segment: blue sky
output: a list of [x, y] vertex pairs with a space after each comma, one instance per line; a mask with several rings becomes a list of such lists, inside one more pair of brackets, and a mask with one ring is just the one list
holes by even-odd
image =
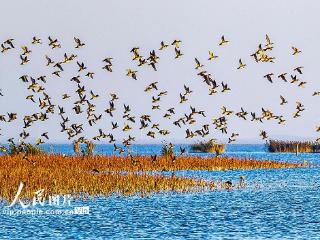
[[[274, 121], [266, 121], [262, 124], [242, 120], [234, 116], [228, 119], [229, 132], [226, 136], [214, 131], [209, 135], [223, 142], [233, 132], [239, 133], [239, 142], [262, 142], [258, 134], [261, 129], [266, 130], [271, 138], [296, 139], [294, 138], [313, 139], [319, 137], [315, 130], [319, 122], [319, 97], [312, 97], [313, 91], [320, 91], [318, 75], [318, 45], [320, 34], [318, 26], [320, 5], [317, 1], [217, 1], [80, 1], [48, 1], [44, 0], [24, 1], [13, 0], [2, 3], [1, 24], [1, 43], [8, 38], [15, 38], [16, 49], [5, 54], [0, 54], [0, 87], [5, 96], [0, 98], [0, 114], [18, 112], [18, 120], [11, 123], [0, 122], [1, 134], [0, 141], [4, 141], [10, 137], [17, 137], [22, 128], [22, 116], [39, 111], [37, 105], [25, 99], [30, 93], [18, 78], [25, 73], [32, 76], [48, 75], [48, 81], [44, 86], [56, 105], [64, 105], [69, 117], [73, 123], [84, 123], [86, 136], [91, 137], [97, 134], [99, 127], [109, 134], [112, 121], [119, 121], [122, 128], [123, 103], [131, 105], [133, 115], [138, 118], [143, 114], [150, 114], [154, 122], [158, 122], [162, 128], [170, 130], [171, 134], [167, 139], [171, 141], [185, 142], [185, 128], [180, 129], [173, 126], [171, 121], [164, 120], [162, 116], [169, 107], [176, 107], [176, 118], [188, 112], [190, 105], [207, 112], [207, 118], [197, 118], [198, 122], [196, 126], [189, 126], [193, 130], [201, 128], [202, 124], [211, 123], [212, 118], [221, 116], [221, 105], [238, 112], [242, 106], [246, 110], [261, 113], [261, 107], [272, 110], [275, 114], [283, 115], [287, 122], [283, 127]], [[76, 116], [72, 111], [72, 104], [61, 100], [61, 94], [67, 92], [75, 98], [76, 85], [68, 80], [78, 74], [75, 62], [68, 65], [60, 78], [51, 75], [52, 70], [45, 66], [45, 53], [57, 61], [62, 60], [64, 52], [78, 54], [78, 60], [85, 63], [90, 71], [95, 72], [94, 80], [83, 78], [83, 84], [90, 90], [101, 95], [95, 102], [97, 114], [103, 113], [103, 120], [93, 127], [88, 127], [84, 116]], [[232, 89], [230, 93], [209, 96], [207, 88], [197, 74], [194, 62], [196, 56], [218, 82], [226, 82]], [[30, 128], [30, 141], [34, 141], [42, 132], [49, 131], [50, 142], [66, 142], [66, 134], [60, 132], [59, 117], [55, 114], [48, 121], [36, 124]], [[259, 43], [264, 43], [266, 32], [276, 45], [271, 55], [276, 57], [275, 63], [256, 64], [250, 56], [256, 49]], [[299, 88], [295, 85], [282, 82], [275, 77], [272, 85], [262, 76], [272, 71], [275, 75], [287, 71], [289, 76], [297, 66], [304, 66], [304, 74], [298, 77], [307, 82], [305, 89]], [[154, 48], [160, 56], [157, 73], [147, 67], [139, 68], [131, 59], [130, 48], [139, 46], [141, 55], [146, 56]], [[161, 98], [161, 111], [151, 111], [151, 97], [155, 94], [143, 92], [146, 85], [158, 80], [159, 90], [168, 90], [168, 95]], [[103, 112], [110, 98], [108, 93], [115, 92], [121, 97], [117, 105], [118, 112], [112, 120]], [[182, 41], [181, 50], [185, 55], [176, 61], [173, 46], [159, 54], [160, 41], [170, 43], [176, 38]], [[19, 53], [21, 45], [28, 45], [32, 51], [29, 64], [20, 67]], [[165, 138], [151, 139], [145, 136], [147, 131], [140, 132], [138, 122], [130, 134], [142, 142], [159, 142]], [[179, 104], [179, 93], [183, 91], [184, 84], [190, 87], [193, 91], [187, 104]], [[102, 71], [102, 60], [106, 57], [114, 57], [113, 73]], [[62, 49], [55, 50], [49, 49], [47, 39], [49, 35], [60, 40]], [[299, 119], [293, 119], [296, 101], [302, 102], [306, 108]], [[80, 50], [74, 49], [73, 36], [78, 37], [87, 44]], [[138, 82], [125, 75], [127, 67], [138, 71]], [[223, 34], [231, 42], [222, 48], [217, 44]], [[208, 62], [208, 50], [214, 51], [219, 57], [216, 61]], [[32, 36], [40, 37], [44, 43], [38, 46], [31, 45]], [[239, 57], [248, 65], [243, 71], [237, 70]], [[292, 56], [291, 46], [295, 46], [303, 51], [297, 56]], [[128, 135], [119, 130], [113, 134], [120, 140]], [[280, 94], [288, 100], [288, 105], [280, 106]]]

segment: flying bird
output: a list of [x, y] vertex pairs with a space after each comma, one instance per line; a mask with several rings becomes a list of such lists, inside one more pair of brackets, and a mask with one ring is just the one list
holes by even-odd
[[74, 37], [74, 40], [76, 44], [76, 47], [74, 48], [78, 48], [77, 49], [82, 47], [85, 46], [85, 42], [84, 44], [79, 38]]
[[281, 102], [280, 105], [283, 105], [288, 103], [286, 99], [284, 97], [280, 95]]
[[293, 46], [291, 47], [293, 51], [292, 55], [296, 55], [300, 53], [302, 53], [300, 52], [302, 51], [297, 48]]
[[220, 40], [219, 45], [220, 46], [224, 45], [228, 43], [230, 42], [227, 40], [226, 41], [224, 36], [223, 34]]
[[213, 60], [217, 58], [219, 57], [213, 53], [215, 52], [209, 51], [209, 56], [208, 60]]
[[241, 59], [239, 59], [239, 66], [237, 67], [238, 71], [240, 69], [244, 69], [246, 66], [247, 65], [243, 63]]
[[265, 75], [264, 78], [265, 78], [271, 83], [273, 83], [272, 77], [274, 74], [273, 73], [269, 73]]

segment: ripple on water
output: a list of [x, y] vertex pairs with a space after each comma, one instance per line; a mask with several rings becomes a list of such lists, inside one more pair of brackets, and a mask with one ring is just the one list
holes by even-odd
[[[100, 197], [94, 200], [74, 202], [73, 206], [90, 206], [90, 215], [79, 215], [61, 216], [57, 215], [35, 216], [10, 216], [2, 214], [0, 231], [1, 239], [27, 239], [31, 238], [48, 239], [56, 238], [79, 239], [90, 239], [94, 238], [109, 239], [155, 238], [168, 239], [204, 239], [221, 238], [234, 239], [271, 238], [276, 239], [293, 238], [312, 239], [319, 238], [320, 208], [320, 180], [318, 168], [305, 168], [301, 169], [280, 169], [221, 171], [178, 171], [174, 174], [181, 176], [191, 176], [213, 180], [232, 180], [235, 184], [241, 175], [246, 177], [247, 188], [237, 190], [187, 194], [174, 194], [170, 193], [155, 195], [148, 198], [133, 197], [125, 198], [110, 197], [108, 198]], [[225, 154], [245, 157], [254, 156], [259, 159], [273, 158], [288, 161], [302, 161], [308, 158], [314, 162], [319, 162], [320, 158], [317, 154], [301, 154], [297, 156], [293, 154], [274, 154], [264, 153], [260, 145], [249, 152], [243, 152], [244, 146], [237, 153], [234, 148], [230, 150], [234, 152]], [[146, 148], [145, 152], [157, 151]]]
[[265, 170], [212, 172], [208, 171], [182, 171], [175, 174], [186, 176], [196, 176], [208, 179], [232, 179], [235, 183], [242, 174], [246, 176], [248, 188], [234, 191], [222, 191], [194, 194], [166, 194], [154, 195], [149, 198], [132, 197], [128, 198], [99, 198], [85, 202], [79, 201], [74, 204], [81, 206], [86, 205], [90, 206], [91, 213], [88, 215], [54, 216], [2, 216], [1, 238], [13, 239], [17, 237], [26, 238], [35, 237], [43, 239], [55, 237], [80, 238], [84, 239], [96, 236], [106, 238], [179, 238], [186, 239], [223, 237], [236, 239], [257, 237], [266, 238], [271, 237], [275, 239], [290, 237], [314, 238], [319, 235], [320, 209], [318, 202], [319, 198], [319, 177], [317, 169], [288, 169], [286, 170]]

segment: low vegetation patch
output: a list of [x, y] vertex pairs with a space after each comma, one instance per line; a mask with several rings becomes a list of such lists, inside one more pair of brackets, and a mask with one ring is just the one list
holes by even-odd
[[211, 142], [213, 141], [203, 142], [201, 140], [201, 142], [191, 145], [191, 151], [196, 152], [212, 153], [216, 153], [218, 155], [223, 154], [225, 150], [225, 145], [223, 144], [219, 144]]
[[[143, 195], [147, 194], [163, 192], [177, 192], [210, 191], [216, 189], [217, 183], [212, 181], [206, 181], [201, 179], [182, 177], [178, 177], [173, 174], [175, 170], [218, 170], [241, 169], [274, 168], [292, 168], [301, 167], [301, 164], [286, 163], [271, 161], [243, 160], [232, 158], [219, 157], [207, 158], [188, 156], [179, 156], [174, 159], [163, 156], [127, 156], [123, 157], [117, 156], [84, 155], [80, 156], [67, 156], [56, 154], [46, 154], [42, 153], [34, 155], [20, 154], [10, 155], [8, 154], [0, 156], [0, 180], [1, 184], [0, 193], [0, 199], [12, 200], [16, 194], [18, 186], [21, 182], [25, 183], [25, 188], [22, 195], [27, 198], [31, 198], [38, 189], [44, 189], [48, 195], [59, 194], [71, 194], [76, 195], [87, 194], [91, 196], [101, 195], [108, 196], [114, 194], [125, 196], [139, 194]], [[223, 189], [230, 188], [230, 183], [221, 185]], [[152, 175], [150, 171], [158, 171]], [[167, 173], [167, 171], [172, 171], [172, 175]]]
[[304, 153], [320, 153], [320, 144], [316, 142], [306, 141], [288, 141], [274, 140], [270, 140], [268, 143], [268, 150], [271, 152], [285, 152]]

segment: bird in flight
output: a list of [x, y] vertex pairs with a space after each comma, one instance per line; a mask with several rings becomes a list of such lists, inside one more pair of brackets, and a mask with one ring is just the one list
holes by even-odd
[[169, 46], [169, 45], [164, 43], [164, 41], [161, 41], [159, 50], [163, 50]]
[[247, 65], [243, 63], [241, 59], [239, 59], [239, 67], [238, 65], [237, 69], [244, 69], [246, 66]]
[[281, 95], [280, 96], [281, 101], [280, 105], [284, 105], [288, 103], [286, 99]]
[[226, 41], [224, 36], [223, 34], [220, 40], [219, 45], [220, 46], [222, 46], [228, 43], [230, 42], [227, 40]]
[[208, 60], [213, 60], [217, 58], [219, 57], [213, 53], [215, 52], [212, 51], [209, 51], [209, 56]]
[[[93, 136], [91, 140], [100, 141], [104, 139], [108, 142], [114, 144], [114, 149], [119, 153], [125, 153], [124, 149], [136, 140], [132, 134], [138, 129], [143, 136], [150, 138], [160, 138], [171, 137], [176, 133], [170, 127], [179, 129], [186, 134], [187, 139], [207, 138], [212, 133], [211, 124], [208, 120], [211, 112], [202, 110], [194, 106], [193, 98], [198, 96], [191, 82], [181, 84], [182, 91], [175, 93], [170, 89], [172, 81], [179, 83], [176, 79], [171, 79], [169, 83], [165, 83], [158, 78], [147, 75], [150, 80], [145, 84], [141, 81], [130, 83], [141, 89], [129, 89], [140, 94], [136, 99], [147, 106], [148, 112], [140, 112], [143, 108], [131, 108], [126, 100], [121, 97], [121, 87], [117, 93], [115, 89], [107, 98], [104, 108], [100, 108], [99, 101], [103, 102], [105, 98], [96, 85], [97, 81], [102, 77], [99, 72], [91, 69], [90, 63], [80, 58], [81, 49], [87, 45], [79, 38], [74, 36], [72, 51], [76, 50], [77, 54], [63, 50], [59, 40], [49, 35], [47, 44], [42, 44], [42, 40], [34, 36], [31, 41], [32, 47], [23, 43], [21, 48], [15, 48], [15, 40], [11, 38], [1, 43], [1, 51], [4, 57], [15, 50], [20, 57], [21, 65], [28, 65], [23, 67], [23, 71], [27, 71], [33, 62], [37, 48], [42, 47], [48, 48], [50, 52], [41, 56], [44, 61], [43, 65], [52, 75], [45, 75], [41, 70], [39, 74], [24, 73], [19, 79], [21, 85], [26, 84], [27, 93], [24, 97], [33, 107], [38, 107], [38, 111], [21, 117], [23, 121], [22, 130], [19, 135], [22, 139], [28, 138], [30, 134], [26, 130], [37, 122], [47, 121], [56, 112], [60, 120], [61, 132], [66, 133], [69, 140], [77, 139], [81, 142], [88, 140], [82, 135], [87, 131], [87, 127], [91, 129], [103, 119], [108, 119], [109, 126], [104, 126], [109, 130], [99, 129], [99, 133]], [[263, 124], [267, 121], [276, 120], [277, 124], [286, 125], [286, 115], [277, 114], [272, 111], [262, 107], [262, 115], [252, 111], [247, 111], [245, 106], [234, 106], [241, 110], [236, 112], [226, 108], [228, 102], [224, 102], [217, 116], [213, 116], [212, 124], [217, 131], [227, 135], [227, 142], [234, 143], [240, 135], [236, 130], [230, 135], [228, 134], [231, 123], [230, 119], [234, 118], [251, 123]], [[152, 49], [143, 49], [137, 46], [132, 48], [128, 59], [132, 65], [126, 69], [126, 75], [136, 81], [138, 71], [132, 69], [139, 68], [139, 81], [147, 70], [160, 72], [158, 63], [162, 60], [167, 48], [174, 49], [175, 59], [182, 58], [181, 40], [176, 39], [170, 44], [161, 40], [159, 50], [161, 54]], [[212, 98], [231, 91], [230, 85], [233, 84], [223, 79], [216, 79], [217, 74], [210, 73], [205, 62], [199, 57], [193, 57], [195, 64], [195, 69], [199, 71], [195, 74], [199, 81]], [[271, 54], [275, 44], [271, 40], [268, 34], [265, 34], [265, 43], [258, 44], [258, 48], [251, 54], [257, 64], [274, 63], [275, 58]], [[302, 80], [304, 67], [299, 65], [289, 73], [282, 71], [276, 75], [281, 80], [286, 83], [292, 83], [294, 87], [304, 88], [308, 82]], [[113, 66], [113, 57], [105, 57], [100, 67], [100, 71], [109, 76], [113, 76], [112, 72], [117, 70]], [[15, 121], [21, 114], [13, 113], [0, 114], [0, 122], [7, 123]], [[62, 85], [62, 92], [57, 93], [58, 99], [48, 95], [50, 84]], [[298, 103], [292, 118], [299, 118], [305, 110], [303, 103]], [[36, 141], [37, 145], [43, 144], [49, 137], [49, 133], [45, 131]], [[262, 76], [276, 87], [274, 73], [268, 73]], [[247, 68], [247, 64], [238, 56], [234, 61], [238, 61], [237, 70]], [[208, 50], [207, 61], [212, 61], [218, 57], [215, 52]], [[75, 123], [71, 115], [83, 116], [85, 123]], [[288, 101], [280, 94], [280, 106], [288, 106]], [[219, 42], [219, 47], [229, 43], [223, 34]], [[172, 94], [178, 100], [174, 103], [169, 103], [166, 98]], [[262, 129], [259, 134], [263, 140], [268, 139], [267, 132]], [[292, 47], [292, 55], [297, 55], [302, 52], [297, 47]], [[74, 85], [75, 90], [68, 91], [74, 86], [64, 89], [66, 83]], [[118, 132], [125, 134], [122, 140], [117, 137]], [[320, 96], [320, 91], [313, 91], [312, 96]], [[115, 87], [107, 79], [106, 87]], [[124, 107], [123, 114], [118, 106], [120, 102]], [[180, 148], [181, 155], [186, 153], [186, 148]], [[117, 146], [118, 142], [124, 144], [124, 148]], [[142, 100], [142, 94], [147, 96], [146, 101]], [[153, 120], [160, 117], [163, 122]], [[152, 161], [156, 163], [156, 157], [152, 157]], [[53, 76], [61, 77], [59, 80]], [[236, 100], [233, 104], [239, 104]], [[0, 96], [3, 97], [1, 89]], [[147, 56], [143, 56], [146, 51]], [[62, 82], [68, 78], [67, 82]], [[227, 93], [224, 97], [228, 97]]]
[[74, 40], [76, 44], [76, 47], [74, 48], [78, 48], [77, 49], [82, 47], [85, 46], [85, 43], [81, 42], [82, 41], [78, 38], [74, 37]]
[[265, 78], [271, 83], [273, 83], [272, 76], [275, 74], [271, 73], [267, 73], [269, 74], [264, 75], [264, 79]]
[[297, 48], [293, 46], [291, 47], [293, 51], [292, 54], [293, 55], [299, 55], [297, 54], [302, 53], [300, 52], [302, 51]]

